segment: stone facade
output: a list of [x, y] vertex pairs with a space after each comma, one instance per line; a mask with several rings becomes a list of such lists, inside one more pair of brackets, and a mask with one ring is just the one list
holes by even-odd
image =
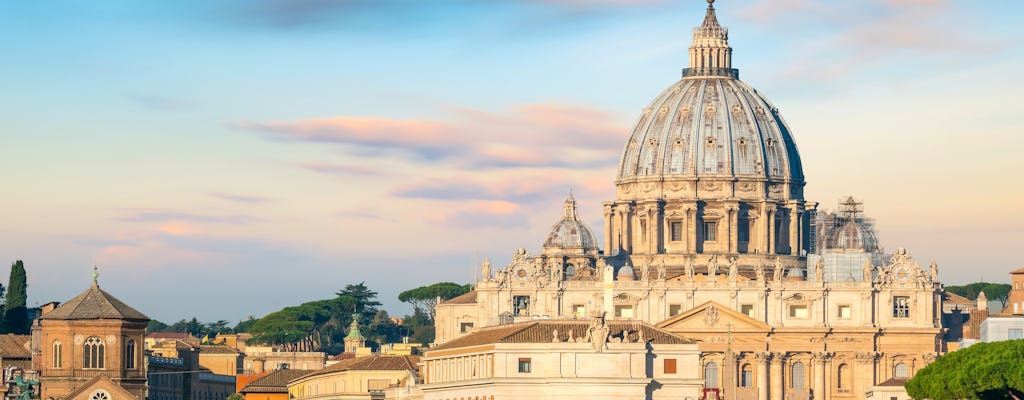
[[605, 321], [602, 317], [594, 320], [533, 321], [485, 328], [428, 350], [423, 359], [424, 384], [420, 386], [424, 400], [478, 399], [579, 399], [622, 398], [673, 399], [696, 398], [700, 392], [698, 373], [699, 350], [694, 341], [638, 321]]
[[[738, 71], [732, 68], [727, 30], [719, 25], [711, 5], [703, 24], [695, 30], [690, 65], [680, 81], [666, 89], [644, 112], [626, 144], [616, 180], [616, 200], [603, 204], [605, 251], [599, 250], [587, 227], [578, 221], [578, 206], [572, 195], [565, 202], [565, 215], [553, 228], [538, 255], [515, 249], [510, 264], [495, 269], [486, 259], [474, 291], [436, 306], [436, 339], [443, 345], [485, 327], [536, 320], [572, 320], [605, 313], [612, 320], [639, 320], [700, 341], [700, 360], [693, 369], [707, 389], [717, 389], [728, 398], [805, 399], [861, 398], [878, 383], [909, 377], [946, 350], [942, 341], [942, 287], [935, 262], [924, 268], [902, 247], [889, 256], [882, 252], [870, 221], [859, 216], [859, 203], [849, 199], [831, 227], [812, 226], [817, 204], [803, 200], [804, 173], [792, 134], [779, 113], [763, 95], [738, 80]], [[587, 231], [563, 241], [565, 228]]]

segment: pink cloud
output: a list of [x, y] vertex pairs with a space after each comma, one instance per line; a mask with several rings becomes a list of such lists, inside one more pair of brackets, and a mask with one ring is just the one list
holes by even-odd
[[[492, 112], [469, 108], [453, 109], [454, 114], [450, 121], [410, 120], [394, 120], [348, 116], [288, 122], [246, 122], [235, 124], [238, 128], [267, 133], [272, 137], [285, 140], [345, 144], [381, 149], [404, 150], [424, 155], [433, 165], [440, 159], [463, 167], [480, 168], [605, 166], [618, 157], [618, 146], [628, 129], [605, 110], [554, 103], [520, 105], [501, 112]], [[324, 163], [302, 163], [301, 167], [323, 173], [373, 174], [372, 168]]]

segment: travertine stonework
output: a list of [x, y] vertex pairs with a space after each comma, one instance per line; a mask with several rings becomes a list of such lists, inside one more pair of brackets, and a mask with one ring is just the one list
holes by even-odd
[[436, 335], [441, 345], [483, 327], [531, 320], [586, 318], [605, 312], [610, 319], [646, 321], [672, 333], [701, 340], [698, 370], [705, 387], [723, 389], [728, 399], [824, 399], [861, 398], [873, 386], [893, 378], [907, 378], [943, 352], [941, 321], [941, 288], [935, 263], [924, 269], [903, 247], [883, 257], [871, 228], [852, 214], [851, 223], [836, 227], [835, 242], [821, 250], [851, 252], [855, 246], [863, 264], [837, 272], [825, 262], [835, 257], [825, 253], [812, 254], [810, 266], [807, 252], [816, 248], [810, 242], [811, 218], [816, 205], [803, 199], [804, 175], [793, 137], [778, 111], [762, 94], [739, 80], [732, 64], [727, 30], [719, 25], [713, 7], [709, 5], [704, 23], [694, 31], [689, 68], [645, 110], [626, 143], [616, 179], [617, 199], [604, 204], [604, 252], [589, 238], [594, 236], [578, 217], [578, 205], [571, 195], [565, 202], [565, 213], [536, 256], [518, 248], [507, 266], [495, 268], [485, 261], [475, 291], [436, 306]]

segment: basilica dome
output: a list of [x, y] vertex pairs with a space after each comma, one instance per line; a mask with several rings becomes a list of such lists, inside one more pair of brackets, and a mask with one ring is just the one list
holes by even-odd
[[731, 66], [732, 49], [727, 45], [728, 31], [718, 24], [714, 8], [709, 6], [704, 23], [694, 30], [693, 46], [690, 50], [690, 68], [683, 69], [683, 78], [667, 88], [646, 107], [634, 127], [623, 152], [616, 180], [621, 184], [654, 178], [692, 180], [705, 179], [789, 183], [801, 186], [804, 180], [800, 157], [789, 129], [776, 107], [760, 92], [738, 79], [738, 71]]
[[597, 241], [593, 233], [579, 218], [577, 210], [577, 203], [571, 194], [565, 201], [563, 218], [554, 224], [543, 245], [543, 252], [548, 253], [560, 253], [583, 254], [597, 253], [598, 247]]

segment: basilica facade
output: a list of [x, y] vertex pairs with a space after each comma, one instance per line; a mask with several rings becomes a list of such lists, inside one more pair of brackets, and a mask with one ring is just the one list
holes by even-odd
[[779, 111], [764, 95], [739, 79], [739, 71], [733, 67], [727, 29], [720, 25], [710, 1], [703, 24], [694, 29], [688, 68], [644, 110], [625, 143], [615, 182], [616, 198], [600, 206], [604, 217], [603, 242], [579, 218], [579, 205], [571, 195], [565, 200], [563, 218], [555, 223], [537, 255], [518, 248], [507, 266], [493, 266], [485, 260], [474, 291], [436, 306], [437, 343], [448, 342], [485, 327], [535, 320], [586, 319], [602, 315], [611, 320], [639, 320], [680, 336], [699, 340], [699, 372], [703, 388], [737, 399], [860, 399], [877, 384], [907, 379], [942, 353], [941, 288], [935, 263], [923, 268], [905, 248], [884, 254], [869, 220], [864, 219], [852, 198], [840, 204], [840, 213], [819, 212], [817, 203], [804, 200], [804, 172], [794, 138]]

